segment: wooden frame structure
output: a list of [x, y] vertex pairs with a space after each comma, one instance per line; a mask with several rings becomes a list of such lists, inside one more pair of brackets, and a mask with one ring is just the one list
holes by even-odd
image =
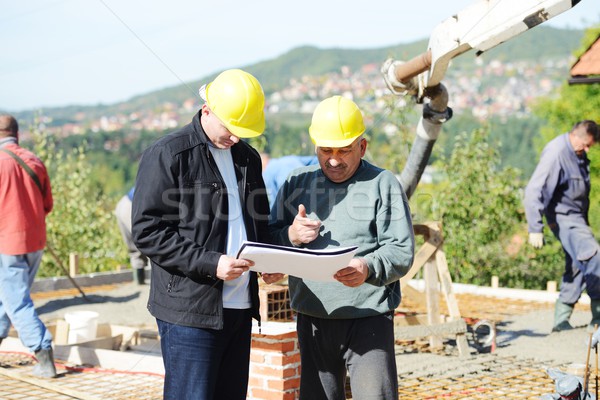
[[[429, 337], [431, 348], [438, 348], [442, 346], [442, 336], [455, 335], [459, 356], [469, 356], [469, 349], [465, 334], [467, 330], [465, 321], [462, 319], [456, 298], [453, 292], [451, 279], [445, 254], [442, 248], [443, 238], [441, 224], [436, 222], [430, 222], [423, 224], [417, 224], [413, 227], [415, 235], [422, 235], [425, 241], [416, 253], [412, 266], [406, 275], [400, 280], [402, 294], [420, 301], [425, 301], [427, 306], [427, 318], [414, 317], [396, 318], [395, 337], [400, 340], [410, 340], [421, 337]], [[422, 268], [425, 285], [425, 293], [421, 292], [407, 284]], [[440, 291], [444, 296], [448, 311], [448, 319], [444, 321], [440, 313]]]

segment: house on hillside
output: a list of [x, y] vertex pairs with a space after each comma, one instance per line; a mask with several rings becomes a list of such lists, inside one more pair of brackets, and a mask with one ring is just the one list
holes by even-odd
[[571, 77], [568, 81], [569, 84], [587, 84], [600, 83], [600, 34], [595, 41], [578, 59], [571, 68], [570, 73]]

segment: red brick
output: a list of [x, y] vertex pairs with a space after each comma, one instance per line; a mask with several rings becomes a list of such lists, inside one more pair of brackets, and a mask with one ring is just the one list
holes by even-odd
[[297, 368], [285, 368], [283, 371], [282, 376], [283, 378], [287, 378], [300, 376], [297, 372]]
[[266, 376], [270, 378], [280, 379], [281, 378], [287, 378], [297, 376], [298, 369], [294, 367], [292, 368], [273, 368], [267, 365], [256, 365], [254, 364], [250, 366], [250, 375], [255, 375]]
[[253, 375], [265, 375], [271, 377], [282, 377], [283, 375], [284, 370], [280, 369], [273, 368], [266, 365], [251, 365], [250, 368], [250, 374]]
[[279, 335], [275, 335], [276, 338], [282, 340], [288, 339], [292, 339], [296, 340], [297, 338], [297, 332], [295, 331], [290, 331], [292, 332], [284, 333]]
[[299, 389], [300, 385], [300, 378], [292, 378], [294, 379], [278, 380], [268, 380], [267, 384], [269, 389], [284, 391], [296, 389]]
[[263, 377], [250, 375], [248, 382], [248, 387], [251, 388], [266, 388], [267, 386], [266, 379]]
[[269, 355], [267, 362], [272, 365], [282, 366], [291, 364], [300, 363], [300, 355], [299, 350], [295, 352], [290, 352], [286, 354], [281, 354], [277, 353]]
[[265, 353], [263, 352], [254, 352], [252, 351], [250, 355], [250, 362], [253, 363], [264, 364], [265, 362]]
[[269, 350], [283, 352], [283, 353], [292, 351], [297, 349], [297, 345], [295, 340], [271, 342], [260, 341], [256, 340], [252, 340], [252, 349]]

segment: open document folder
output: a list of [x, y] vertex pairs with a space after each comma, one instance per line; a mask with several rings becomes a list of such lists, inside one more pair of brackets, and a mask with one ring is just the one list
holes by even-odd
[[245, 241], [238, 252], [237, 257], [254, 261], [255, 265], [249, 269], [257, 272], [270, 273], [281, 273], [291, 275], [299, 278], [316, 281], [335, 281], [333, 275], [339, 270], [346, 267], [355, 254], [357, 246], [318, 250], [281, 246]]

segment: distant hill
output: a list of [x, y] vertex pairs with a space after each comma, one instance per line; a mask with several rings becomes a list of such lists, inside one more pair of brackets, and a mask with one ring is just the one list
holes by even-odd
[[[241, 67], [256, 76], [261, 82], [266, 93], [278, 90], [292, 78], [299, 78], [305, 75], [317, 76], [336, 71], [345, 65], [353, 69], [357, 69], [364, 65], [372, 63], [382, 64], [389, 57], [400, 60], [407, 60], [425, 51], [429, 40], [420, 40], [412, 43], [374, 49], [351, 49], [331, 48], [325, 49], [309, 46], [298, 47], [273, 59]], [[502, 61], [530, 60], [537, 62], [546, 59], [553, 59], [569, 57], [574, 49], [578, 48], [583, 35], [583, 30], [558, 29], [551, 27], [540, 26], [521, 34], [519, 38], [502, 44], [481, 55], [483, 59], [498, 59]], [[196, 89], [203, 83], [211, 81], [217, 74], [183, 85], [179, 85], [132, 98], [128, 103], [152, 105], [166, 99], [179, 102], [190, 96], [190, 87]], [[467, 57], [474, 58], [476, 53], [473, 51], [455, 58], [454, 67], [458, 68], [467, 62]]]
[[[428, 40], [420, 40], [410, 43], [375, 49], [352, 49], [332, 48], [324, 49], [308, 46], [298, 47], [276, 58], [240, 67], [254, 74], [261, 82], [267, 94], [279, 89], [291, 79], [309, 75], [317, 76], [336, 71], [342, 66], [348, 66], [353, 69], [372, 63], [380, 64], [389, 57], [400, 60], [407, 60], [425, 51]], [[583, 34], [583, 30], [561, 29], [544, 26], [538, 26], [515, 39], [500, 45], [480, 56], [483, 60], [496, 59], [504, 61], [530, 60], [538, 63], [542, 60], [569, 58], [573, 50], [579, 47]], [[202, 77], [198, 80], [136, 96], [126, 101], [109, 105], [85, 106], [74, 106], [43, 109], [44, 115], [51, 117], [55, 126], [71, 121], [74, 115], [79, 112], [85, 112], [89, 117], [115, 114], [119, 112], [128, 112], [155, 107], [168, 101], [178, 103], [195, 96], [198, 87], [203, 83], [211, 81], [216, 74]], [[456, 57], [452, 69], [458, 69], [463, 65], [472, 64], [471, 60], [475, 57], [475, 51]], [[16, 113], [19, 119], [31, 119], [35, 109]]]

